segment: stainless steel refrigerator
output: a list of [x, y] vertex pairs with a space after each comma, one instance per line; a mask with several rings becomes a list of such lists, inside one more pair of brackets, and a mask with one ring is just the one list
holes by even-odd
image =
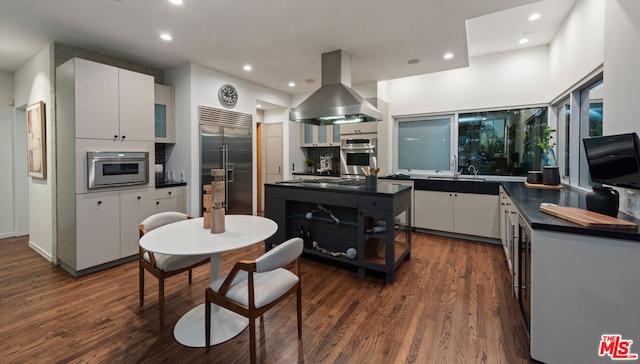
[[[226, 196], [225, 200], [226, 214], [252, 214], [252, 200], [253, 196], [252, 185], [252, 132], [251, 125], [230, 125], [225, 122], [203, 122], [201, 118], [200, 129], [201, 169], [201, 186], [212, 183], [211, 169], [217, 168], [226, 170]], [[200, 207], [203, 212], [202, 204], [202, 189], [200, 189]]]

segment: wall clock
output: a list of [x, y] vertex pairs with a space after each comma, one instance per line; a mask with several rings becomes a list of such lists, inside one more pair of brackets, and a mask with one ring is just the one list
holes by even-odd
[[225, 84], [220, 87], [218, 94], [219, 100], [224, 104], [229, 106], [233, 106], [237, 103], [238, 95], [237, 89], [233, 86], [229, 84]]

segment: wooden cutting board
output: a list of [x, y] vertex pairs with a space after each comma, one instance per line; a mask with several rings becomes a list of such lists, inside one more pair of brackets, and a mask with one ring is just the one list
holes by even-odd
[[563, 189], [563, 185], [552, 185], [536, 184], [532, 184], [525, 181], [524, 183], [526, 187], [530, 188], [541, 189]]
[[585, 227], [596, 228], [625, 229], [633, 230], [638, 228], [637, 224], [598, 213], [578, 208], [553, 205], [554, 204], [541, 204], [540, 211], [575, 223]]

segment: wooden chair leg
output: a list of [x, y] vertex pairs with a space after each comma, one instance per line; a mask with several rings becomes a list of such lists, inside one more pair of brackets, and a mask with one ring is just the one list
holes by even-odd
[[301, 288], [299, 287], [297, 291], [297, 311], [298, 331], [298, 337], [301, 338], [302, 336], [302, 314], [301, 316], [302, 311], [302, 307], [301, 298], [302, 300], [301, 293]]
[[141, 265], [139, 268], [139, 294], [140, 306], [143, 306], [144, 302], [144, 269]]
[[211, 324], [211, 304], [207, 299], [207, 294], [205, 291], [205, 342], [206, 352], [209, 352], [210, 348]]
[[158, 288], [159, 296], [159, 317], [160, 325], [163, 326], [164, 324], [164, 276], [160, 276], [158, 280], [159, 284], [159, 290]]
[[189, 269], [188, 274], [188, 282], [191, 286], [192, 280], [192, 269]]
[[250, 362], [251, 364], [255, 364], [256, 362], [256, 334], [255, 332], [256, 328], [255, 321], [255, 317], [251, 318], [249, 318], [249, 322], [250, 348]]

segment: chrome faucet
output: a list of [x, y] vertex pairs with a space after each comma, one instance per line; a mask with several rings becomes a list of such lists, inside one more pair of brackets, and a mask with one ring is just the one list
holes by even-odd
[[469, 172], [473, 173], [474, 177], [474, 180], [477, 179], [478, 171], [477, 167], [474, 165], [470, 165], [468, 168]]
[[454, 155], [451, 157], [451, 161], [450, 165], [453, 166], [454, 171], [454, 180], [457, 179], [458, 175], [457, 157], [458, 156]]

